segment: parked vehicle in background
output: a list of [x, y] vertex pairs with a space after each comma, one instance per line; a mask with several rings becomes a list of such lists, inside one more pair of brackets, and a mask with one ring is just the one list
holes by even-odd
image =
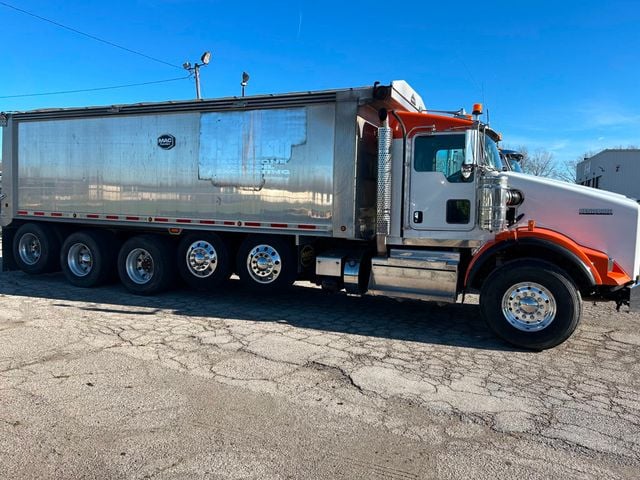
[[639, 205], [621, 196], [502, 169], [497, 133], [479, 120], [482, 107], [474, 105], [474, 115], [430, 113], [418, 93], [402, 80], [386, 85], [303, 93], [6, 113], [2, 115], [5, 183], [2, 215], [4, 268], [36, 274], [61, 268], [70, 283], [87, 288], [102, 284], [117, 274], [127, 289], [136, 294], [154, 294], [169, 287], [177, 273], [193, 288], [213, 291], [235, 271], [243, 284], [262, 295], [285, 288], [298, 279], [310, 279], [328, 290], [455, 303], [466, 292], [480, 292], [480, 309], [489, 326], [503, 339], [521, 347], [540, 349], [556, 346], [570, 336], [580, 320], [582, 298], [629, 303], [639, 272]]
[[524, 157], [523, 153], [513, 150], [500, 149], [500, 154], [503, 162], [503, 166], [506, 166], [508, 170], [520, 173], [524, 172], [523, 171], [520, 163]]

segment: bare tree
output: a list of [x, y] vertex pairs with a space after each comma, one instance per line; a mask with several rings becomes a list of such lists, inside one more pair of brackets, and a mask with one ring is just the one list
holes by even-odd
[[588, 159], [592, 157], [598, 153], [597, 151], [591, 150], [578, 156], [575, 160], [569, 161], [565, 161], [559, 168], [559, 174], [557, 178], [566, 181], [573, 183], [577, 183], [577, 165], [583, 161]]
[[558, 168], [555, 162], [553, 153], [547, 151], [541, 148], [536, 150], [532, 153], [529, 153], [527, 147], [522, 147], [518, 150], [523, 154], [523, 158], [520, 163], [524, 172], [533, 175], [545, 177], [558, 178]]
[[567, 160], [557, 165], [556, 173], [555, 178], [571, 183], [576, 183], [577, 179], [577, 167], [578, 163], [584, 159], [584, 156], [580, 156], [574, 160]]

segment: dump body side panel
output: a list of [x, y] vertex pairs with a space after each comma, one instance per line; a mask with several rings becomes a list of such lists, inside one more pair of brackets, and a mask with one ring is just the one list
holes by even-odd
[[[125, 218], [176, 218], [225, 222], [250, 222], [315, 225], [318, 230], [332, 231], [335, 103], [303, 107], [217, 112], [165, 113], [157, 114], [28, 121], [17, 122], [18, 149], [17, 211], [73, 214], [81, 218], [91, 215]], [[162, 137], [164, 148], [158, 144]], [[350, 123], [356, 123], [355, 114]]]

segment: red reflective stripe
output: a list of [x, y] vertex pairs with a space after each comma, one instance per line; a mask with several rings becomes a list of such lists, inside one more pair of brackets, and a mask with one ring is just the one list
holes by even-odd
[[224, 221], [224, 225], [235, 225], [235, 222], [231, 221]]
[[39, 216], [43, 216], [46, 214], [43, 212], [34, 212], [34, 215]]
[[160, 222], [168, 222], [168, 218], [155, 218], [155, 221]]
[[54, 212], [50, 214], [53, 217], [62, 217], [63, 215], [63, 214], [58, 212]]
[[119, 216], [115, 215], [106, 215], [106, 219], [112, 220], [116, 220], [119, 219]]
[[88, 218], [95, 219], [99, 218], [99, 215], [95, 214], [87, 214], [86, 217]]
[[286, 228], [289, 226], [286, 224], [276, 223], [272, 223], [270, 226], [273, 228]]
[[176, 222], [179, 223], [190, 223], [193, 221], [189, 219], [177, 219]]
[[201, 224], [205, 224], [212, 225], [216, 223], [215, 221], [211, 220], [200, 220], [199, 223]]
[[261, 225], [261, 223], [257, 222], [245, 222], [245, 226], [252, 227], [260, 227]]
[[17, 214], [20, 215], [28, 215], [28, 212], [26, 211], [18, 211]]
[[140, 217], [136, 216], [127, 216], [126, 218], [125, 216], [126, 220], [140, 220]]
[[301, 229], [315, 229], [318, 228], [314, 225], [298, 225], [298, 228]]

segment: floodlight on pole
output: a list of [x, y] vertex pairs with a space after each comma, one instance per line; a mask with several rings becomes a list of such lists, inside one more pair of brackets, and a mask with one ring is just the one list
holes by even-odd
[[211, 59], [211, 51], [205, 51], [201, 57], [201, 63], [196, 63], [192, 66], [190, 62], [183, 62], [183, 68], [190, 72], [194, 74], [196, 89], [196, 96], [199, 101], [201, 99], [200, 78], [199, 70], [201, 66], [205, 66], [209, 64]]
[[245, 87], [247, 86], [249, 79], [250, 78], [248, 73], [247, 72], [243, 72], [242, 75], [242, 79], [241, 84], [242, 92], [241, 94], [243, 98], [245, 95]]

